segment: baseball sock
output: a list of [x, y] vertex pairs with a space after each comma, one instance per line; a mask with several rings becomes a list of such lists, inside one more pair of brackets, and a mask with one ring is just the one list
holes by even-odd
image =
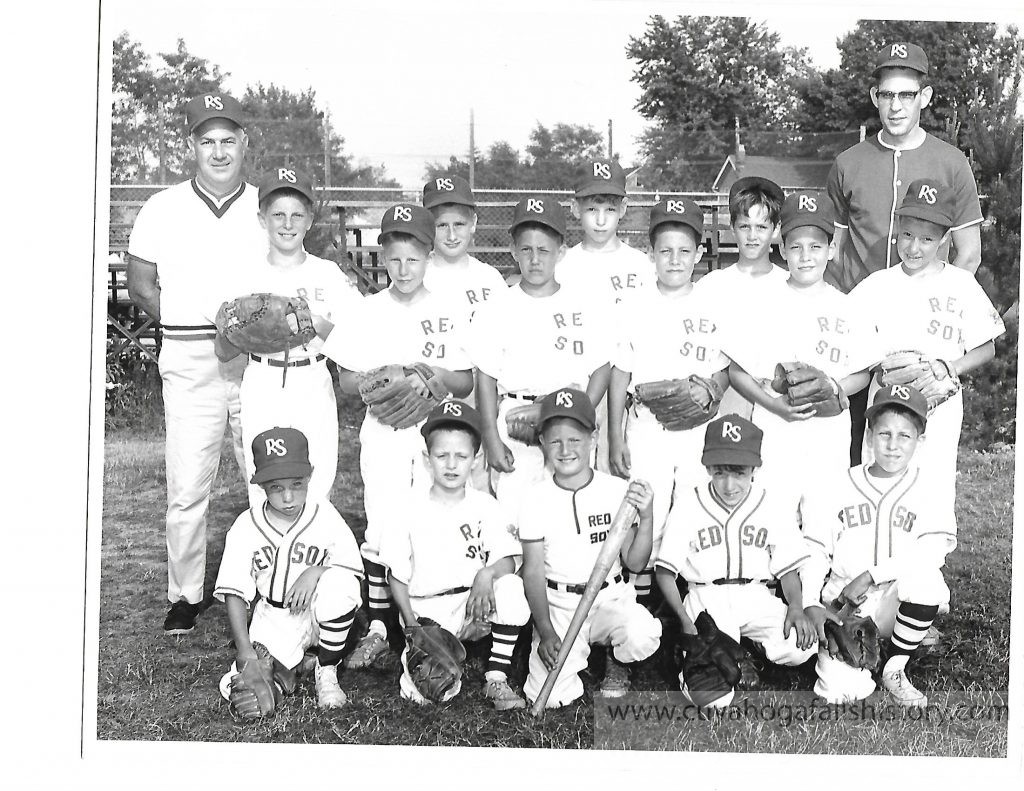
[[340, 662], [349, 631], [354, 621], [355, 608], [347, 613], [334, 619], [327, 621], [318, 622], [319, 632], [318, 663], [322, 666], [336, 665]]
[[390, 593], [387, 583], [386, 570], [383, 565], [364, 559], [364, 566], [367, 578], [368, 587], [367, 596], [368, 612], [371, 622], [378, 621], [383, 625], [386, 621], [387, 616], [390, 609]]
[[492, 624], [492, 644], [486, 672], [496, 671], [507, 673], [511, 666], [511, 658], [522, 626], [498, 624]]
[[907, 602], [901, 602], [898, 610], [892, 635], [890, 657], [902, 655], [910, 656], [924, 638], [938, 611], [938, 605], [924, 605]]
[[649, 609], [653, 601], [653, 592], [652, 588], [654, 579], [653, 570], [645, 570], [641, 572], [631, 576], [636, 593], [637, 602], [642, 606]]

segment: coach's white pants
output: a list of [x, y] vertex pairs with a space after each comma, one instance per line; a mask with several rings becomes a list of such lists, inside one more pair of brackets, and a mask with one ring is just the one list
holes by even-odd
[[[245, 371], [240, 388], [242, 433], [245, 458], [246, 481], [250, 481], [255, 469], [252, 448], [252, 440], [265, 430], [277, 427], [291, 427], [299, 430], [306, 436], [313, 470], [308, 487], [309, 498], [327, 501], [336, 476], [339, 444], [338, 413], [332, 377], [324, 361], [304, 366], [285, 369], [251, 360]], [[261, 506], [266, 498], [262, 486], [249, 483], [249, 502], [252, 507]], [[287, 369], [287, 377], [281, 377]]]
[[[578, 674], [587, 667], [591, 644], [609, 645], [616, 660], [625, 663], [643, 660], [653, 655], [659, 645], [662, 632], [662, 623], [636, 602], [635, 590], [631, 585], [621, 582], [612, 584], [600, 591], [577, 637], [559, 674], [546, 704], [546, 708], [556, 708], [571, 703], [583, 694], [584, 688]], [[546, 588], [551, 623], [560, 640], [564, 635], [582, 596]], [[524, 685], [524, 693], [532, 701], [536, 700], [548, 674], [548, 670], [538, 655], [540, 639], [538, 631], [534, 630], [528, 677]]]
[[218, 469], [226, 425], [230, 426], [234, 452], [240, 471], [245, 469], [241, 435], [239, 387], [246, 361], [245, 356], [221, 364], [216, 357], [212, 339], [177, 340], [164, 337], [159, 358], [166, 427], [166, 472], [168, 501], [166, 519], [166, 538], [168, 558], [168, 598], [172, 603], [182, 598], [195, 605], [202, 601], [206, 566], [206, 533], [209, 498]]

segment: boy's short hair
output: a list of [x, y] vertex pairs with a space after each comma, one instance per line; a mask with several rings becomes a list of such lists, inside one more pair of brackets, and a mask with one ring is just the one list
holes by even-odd
[[259, 201], [259, 209], [260, 213], [266, 213], [271, 203], [277, 198], [282, 196], [289, 197], [293, 197], [299, 199], [308, 212], [312, 213], [314, 207], [312, 201], [297, 189], [289, 188], [281, 188], [269, 193]]
[[780, 225], [781, 211], [785, 196], [781, 188], [771, 180], [755, 176], [740, 178], [730, 187], [729, 200], [730, 223], [734, 224], [742, 217], [746, 217], [752, 207], [759, 205], [763, 206], [767, 213], [772, 226]]
[[918, 414], [909, 408], [896, 404], [887, 404], [879, 408], [879, 409], [866, 419], [869, 429], [873, 429], [876, 424], [877, 420], [886, 414], [897, 414], [908, 418], [914, 425], [919, 435], [925, 434], [926, 425], [925, 420]]
[[539, 230], [557, 239], [559, 247], [564, 243], [564, 236], [549, 225], [539, 222], [523, 222], [513, 228], [511, 232], [513, 244], [517, 243], [519, 238], [523, 231], [530, 230]]
[[610, 204], [619, 204], [626, 196], [609, 193], [598, 193], [579, 196], [574, 199], [581, 204], [588, 201], [601, 205]]
[[431, 425], [425, 436], [425, 444], [428, 451], [432, 449], [433, 442], [437, 433], [443, 431], [455, 431], [463, 433], [470, 437], [473, 448], [474, 455], [479, 452], [482, 442], [480, 435], [468, 427], [464, 422], [456, 420], [443, 420]]
[[425, 254], [431, 252], [434, 244], [425, 242], [420, 238], [409, 233], [397, 231], [381, 233], [378, 239], [378, 244], [383, 247], [396, 243], [412, 243], [420, 248]]
[[673, 221], [671, 222], [663, 222], [653, 228], [649, 233], [649, 244], [653, 249], [656, 245], [656, 241], [660, 234], [667, 231], [686, 231], [694, 243], [695, 247], [702, 244], [702, 235], [698, 233], [696, 229], [686, 223]]

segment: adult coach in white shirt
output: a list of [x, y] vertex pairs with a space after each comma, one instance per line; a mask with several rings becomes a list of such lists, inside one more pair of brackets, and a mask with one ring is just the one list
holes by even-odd
[[238, 389], [246, 356], [223, 365], [214, 354], [214, 317], [221, 301], [235, 296], [229, 284], [241, 282], [244, 267], [257, 265], [266, 258], [266, 237], [257, 221], [257, 190], [244, 182], [242, 172], [247, 143], [241, 104], [225, 93], [210, 93], [195, 98], [186, 105], [188, 147], [196, 160], [196, 177], [154, 194], [142, 207], [132, 229], [128, 252], [128, 292], [134, 304], [162, 323], [163, 334], [159, 365], [162, 380], [166, 428], [168, 598], [172, 605], [162, 628], [167, 635], [191, 632], [203, 601], [206, 560], [206, 528], [210, 493], [217, 473], [225, 425], [230, 422], [239, 468], [243, 469]]

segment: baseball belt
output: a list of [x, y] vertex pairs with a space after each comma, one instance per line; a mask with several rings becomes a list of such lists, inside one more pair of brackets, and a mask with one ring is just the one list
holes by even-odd
[[761, 584], [767, 584], [769, 580], [756, 579], [743, 577], [727, 578], [722, 577], [709, 582], [693, 582], [689, 584], [698, 585], [742, 585], [754, 583]]
[[542, 396], [532, 395], [531, 394], [513, 393], [504, 393], [505, 397], [520, 400], [531, 401], [535, 401], [543, 397]]
[[459, 586], [429, 594], [415, 595], [409, 597], [418, 599], [425, 598], [431, 598], [440, 596], [460, 594], [471, 590], [471, 587], [467, 586]]
[[[546, 582], [548, 588], [555, 590], [578, 595], [582, 595], [586, 588], [586, 584], [570, 584], [562, 583], [547, 579]], [[624, 581], [621, 574], [612, 578], [611, 583], [618, 583]], [[610, 584], [607, 580], [600, 585], [602, 590]]]
[[282, 360], [262, 357], [258, 355], [250, 353], [248, 358], [255, 362], [267, 364], [272, 367], [278, 367], [282, 368], [291, 367], [301, 367], [310, 365], [314, 362], [320, 362], [326, 359], [324, 355], [319, 354], [314, 358], [307, 358], [299, 360], [286, 362]]

